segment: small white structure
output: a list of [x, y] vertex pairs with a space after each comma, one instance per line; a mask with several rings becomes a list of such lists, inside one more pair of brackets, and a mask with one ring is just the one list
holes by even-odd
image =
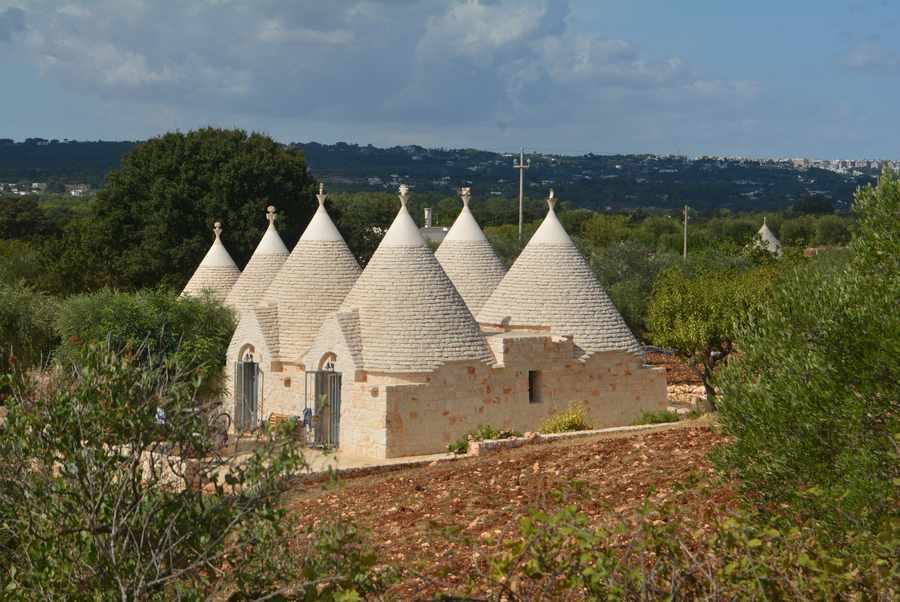
[[434, 255], [466, 303], [473, 315], [477, 315], [507, 273], [505, 269], [474, 217], [469, 207], [471, 196], [470, 187], [460, 189], [460, 195], [463, 202], [463, 209]]
[[276, 216], [275, 207], [269, 205], [267, 212], [268, 227], [254, 252], [237, 281], [226, 298], [225, 303], [237, 312], [238, 316], [248, 310], [253, 310], [290, 254], [283, 242], [275, 227]]
[[213, 243], [182, 292], [182, 295], [200, 296], [206, 292], [214, 299], [224, 302], [228, 294], [237, 281], [241, 273], [230, 255], [221, 240], [222, 227], [220, 222], [215, 222], [213, 231], [215, 235]]
[[757, 234], [757, 238], [755, 244], [761, 248], [777, 256], [781, 256], [782, 252], [782, 246], [779, 240], [767, 225], [765, 216], [764, 218], [764, 222]]

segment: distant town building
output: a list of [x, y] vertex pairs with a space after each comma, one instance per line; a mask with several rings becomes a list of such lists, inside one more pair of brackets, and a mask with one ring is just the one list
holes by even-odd
[[85, 184], [65, 184], [65, 193], [70, 196], [77, 197], [81, 197], [86, 195], [90, 190], [89, 185]]
[[420, 229], [421, 236], [431, 243], [439, 244], [443, 241], [449, 230], [447, 227], [438, 227], [433, 225], [433, 212], [432, 208], [424, 208], [424, 221], [425, 225]]

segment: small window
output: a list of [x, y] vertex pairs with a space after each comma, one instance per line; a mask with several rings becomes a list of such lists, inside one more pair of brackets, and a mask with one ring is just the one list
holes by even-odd
[[541, 388], [542, 382], [541, 371], [528, 371], [528, 381], [529, 403], [539, 403], [542, 401]]

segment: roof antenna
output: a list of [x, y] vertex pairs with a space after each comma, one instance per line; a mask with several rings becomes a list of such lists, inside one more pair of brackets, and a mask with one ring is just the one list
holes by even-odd
[[399, 197], [401, 204], [402, 208], [406, 208], [408, 200], [408, 193], [409, 187], [405, 184], [401, 184], [399, 187]]
[[319, 182], [319, 191], [316, 197], [318, 201], [320, 207], [324, 207], [325, 199], [326, 201], [327, 196], [325, 192], [324, 182]]
[[461, 198], [464, 205], [464, 208], [468, 208], [471, 198], [471, 187], [461, 187], [459, 193]]

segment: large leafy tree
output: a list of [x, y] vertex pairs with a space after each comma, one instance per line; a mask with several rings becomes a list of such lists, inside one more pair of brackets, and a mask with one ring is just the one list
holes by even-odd
[[220, 219], [224, 225], [223, 241], [240, 267], [248, 260], [264, 229], [266, 205], [273, 204], [279, 209], [281, 234], [289, 244], [297, 239], [314, 210], [314, 183], [301, 152], [286, 148], [264, 135], [236, 130], [207, 128], [194, 131], [168, 133], [143, 143], [124, 158], [120, 169], [111, 173], [98, 195], [89, 216], [71, 228], [59, 253], [63, 268], [74, 273], [79, 265], [91, 264], [92, 280], [79, 288], [107, 285], [131, 289], [163, 284], [179, 288], [187, 281], [211, 243], [213, 222]]

